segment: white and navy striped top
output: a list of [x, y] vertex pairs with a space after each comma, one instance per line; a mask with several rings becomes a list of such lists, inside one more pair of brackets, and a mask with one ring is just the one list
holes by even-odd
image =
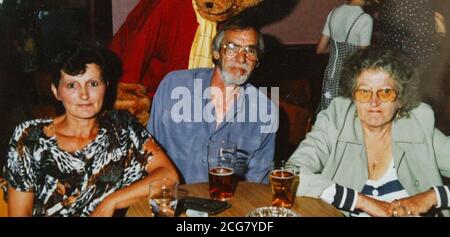
[[[398, 179], [397, 172], [393, 159], [392, 158], [389, 168], [382, 178], [378, 180], [367, 180], [367, 181], [360, 193], [378, 200], [389, 202], [392, 202], [393, 200], [408, 197], [409, 195], [403, 187]], [[358, 194], [358, 192], [353, 189], [347, 188], [338, 184], [334, 184], [324, 190], [320, 198], [323, 200], [339, 209], [350, 212], [350, 216], [370, 216], [362, 211], [355, 210]], [[437, 203], [436, 208], [441, 208], [446, 209], [450, 208], [450, 191], [449, 186], [432, 186], [437, 195]]]
[[[399, 181], [396, 172], [395, 165], [392, 158], [389, 167], [389, 168], [385, 174], [378, 180], [368, 180], [360, 193], [378, 200], [389, 202], [391, 202], [396, 199], [400, 199], [409, 196]], [[340, 209], [350, 211], [350, 216], [364, 217], [368, 217], [369, 215], [363, 212], [356, 210], [355, 209], [357, 198], [357, 192], [351, 189], [343, 187], [337, 184], [331, 186], [322, 193], [321, 198], [322, 199]]]
[[[403, 187], [400, 182], [396, 173], [395, 163], [392, 158], [389, 167], [390, 167], [384, 175], [383, 177], [376, 181], [372, 180], [368, 180], [362, 189], [361, 194], [368, 196], [375, 199], [388, 202], [392, 202], [396, 199], [400, 199], [402, 198], [409, 197], [409, 195]], [[368, 217], [369, 215], [363, 212], [357, 211], [355, 210], [350, 213], [350, 216], [364, 217]]]
[[446, 208], [446, 209], [450, 208], [450, 200], [449, 202], [450, 194], [450, 190], [449, 186], [433, 186], [434, 191], [435, 190], [437, 198], [437, 203], [436, 208]]

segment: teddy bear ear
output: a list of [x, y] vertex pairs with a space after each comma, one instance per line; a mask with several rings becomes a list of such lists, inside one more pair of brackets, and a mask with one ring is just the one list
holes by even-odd
[[253, 7], [257, 5], [263, 1], [264, 0], [238, 0], [235, 2], [239, 2], [241, 3], [237, 5], [239, 5], [247, 8], [249, 7]]
[[232, 1], [228, 0], [195, 0], [196, 9], [201, 16], [206, 19], [210, 21], [217, 22], [223, 22], [251, 7], [256, 6], [264, 0], [236, 0]]
[[229, 13], [229, 16], [226, 18], [228, 19], [241, 13], [250, 8], [255, 7], [262, 2], [264, 1], [262, 0], [235, 0], [235, 1], [234, 5], [232, 9]]

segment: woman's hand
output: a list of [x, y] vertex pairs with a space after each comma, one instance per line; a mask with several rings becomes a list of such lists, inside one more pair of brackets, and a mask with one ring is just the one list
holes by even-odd
[[358, 194], [358, 198], [356, 206], [357, 209], [360, 209], [365, 212], [371, 216], [378, 217], [387, 217], [392, 215], [392, 211], [390, 203], [374, 199], [364, 195], [360, 194]]
[[415, 195], [410, 197], [401, 199], [397, 201], [392, 202], [392, 211], [395, 216], [417, 216], [424, 213], [428, 212], [433, 206], [437, 205], [437, 199], [435, 191], [432, 189]]
[[108, 196], [101, 202], [91, 214], [91, 217], [112, 217], [116, 208], [116, 203], [113, 198], [108, 198], [111, 196]]

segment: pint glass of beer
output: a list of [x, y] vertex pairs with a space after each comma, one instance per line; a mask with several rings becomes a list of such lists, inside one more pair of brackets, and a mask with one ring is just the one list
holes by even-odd
[[273, 197], [272, 200], [272, 206], [288, 208], [292, 207], [295, 196], [295, 173], [291, 169], [287, 169], [284, 163], [278, 164], [274, 163], [270, 175], [270, 179]]
[[229, 199], [234, 193], [235, 188], [236, 184], [235, 169], [236, 157], [236, 146], [234, 143], [223, 141], [213, 141], [208, 144], [208, 161], [209, 183], [209, 193], [211, 198], [220, 200], [224, 201]]

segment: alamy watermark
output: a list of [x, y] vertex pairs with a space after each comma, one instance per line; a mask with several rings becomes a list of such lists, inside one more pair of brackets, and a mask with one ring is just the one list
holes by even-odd
[[[238, 90], [239, 97], [246, 97], [246, 102], [242, 103], [244, 98], [239, 99], [229, 107], [223, 122], [249, 123], [256, 122], [261, 122], [260, 133], [275, 133], [278, 129], [278, 118], [279, 110], [278, 106], [279, 98], [279, 87], [270, 87], [270, 96], [273, 104], [269, 102], [267, 98], [268, 88], [264, 87], [257, 88], [253, 87], [239, 87]], [[217, 95], [216, 100], [222, 100], [222, 91], [214, 87], [207, 87], [203, 90], [202, 79], [194, 79], [194, 90], [192, 91], [186, 87], [177, 87], [172, 90], [170, 99], [178, 101], [171, 107], [171, 118], [175, 123], [186, 122], [213, 122], [216, 118], [214, 115], [214, 105], [210, 98], [212, 94]], [[221, 105], [223, 101], [218, 101]], [[207, 103], [204, 101], [210, 101]]]

